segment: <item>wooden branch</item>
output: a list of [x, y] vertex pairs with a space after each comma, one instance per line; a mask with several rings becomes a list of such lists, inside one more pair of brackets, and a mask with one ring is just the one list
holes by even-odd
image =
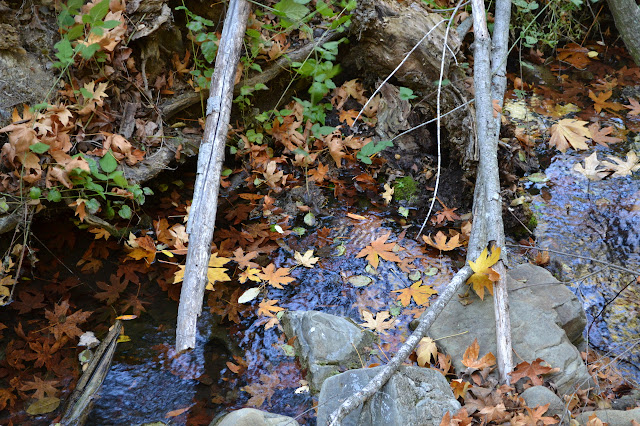
[[357, 407], [361, 405], [382, 388], [409, 355], [413, 352], [415, 348], [450, 300], [456, 295], [471, 275], [472, 271], [468, 265], [458, 271], [438, 298], [429, 309], [422, 313], [418, 326], [407, 340], [401, 347], [396, 354], [380, 373], [373, 378], [362, 390], [352, 395], [343, 402], [338, 409], [331, 414], [329, 418], [329, 426], [338, 426], [346, 416]]
[[[501, 0], [495, 9], [500, 12], [501, 23], [496, 25], [500, 31], [500, 43], [491, 55], [491, 40], [487, 27], [485, 8], [483, 0], [472, 0], [474, 27], [474, 81], [476, 105], [476, 121], [478, 133], [478, 145], [480, 157], [474, 197], [474, 222], [470, 239], [467, 260], [476, 260], [483, 249], [491, 246], [492, 249], [504, 248], [505, 241], [502, 217], [502, 201], [500, 195], [499, 168], [497, 157], [500, 117], [493, 119], [493, 103], [496, 98], [501, 106], [506, 82], [501, 81], [506, 65], [506, 43], [510, 11], [510, 1]], [[512, 370], [511, 332], [507, 290], [507, 283], [505, 263], [506, 251], [502, 251], [501, 259], [494, 268], [500, 275], [499, 281], [494, 284], [493, 292], [496, 323], [497, 359], [500, 382], [509, 383], [509, 374]], [[492, 87], [492, 80], [497, 83], [497, 87]], [[497, 73], [492, 79], [492, 73], [495, 69]]]
[[179, 305], [176, 335], [176, 348], [178, 352], [195, 347], [197, 318], [201, 312], [216, 215], [221, 170], [224, 159], [224, 151], [231, 111], [235, 75], [250, 8], [249, 3], [245, 0], [231, 0], [229, 4], [216, 60], [207, 106], [207, 116], [204, 134], [198, 158], [197, 174], [187, 231], [189, 235], [189, 244], [186, 262], [185, 275]]

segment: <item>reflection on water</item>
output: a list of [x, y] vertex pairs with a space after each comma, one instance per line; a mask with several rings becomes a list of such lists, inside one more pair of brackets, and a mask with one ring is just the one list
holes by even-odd
[[[576, 255], [594, 258], [633, 270], [640, 270], [640, 189], [638, 176], [619, 178], [611, 178], [596, 182], [590, 182], [572, 169], [575, 163], [584, 159], [585, 154], [577, 153], [556, 155], [546, 172], [549, 179], [548, 190], [551, 197], [546, 203], [539, 195], [532, 206], [537, 214], [539, 224], [536, 232], [539, 246]], [[633, 275], [609, 268], [605, 265], [578, 258], [550, 253], [553, 272], [569, 285], [582, 301], [587, 313], [589, 343], [594, 347], [624, 360], [621, 367], [626, 368], [636, 381], [640, 378], [640, 355], [639, 336], [640, 291]]]

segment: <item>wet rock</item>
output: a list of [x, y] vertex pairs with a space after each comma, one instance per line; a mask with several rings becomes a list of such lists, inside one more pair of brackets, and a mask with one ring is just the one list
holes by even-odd
[[640, 390], [636, 389], [632, 389], [627, 395], [624, 395], [619, 398], [610, 402], [613, 409], [622, 410], [632, 409], [637, 407], [640, 403]]
[[[545, 269], [528, 264], [518, 266], [509, 272], [508, 284], [513, 348], [526, 361], [531, 362], [540, 357], [554, 368], [560, 368], [559, 372], [547, 375], [545, 379], [551, 380], [562, 394], [570, 393], [577, 387], [583, 388], [589, 385], [590, 377], [578, 351], [572, 342], [580, 341], [586, 321], [581, 305], [573, 293], [560, 283]], [[466, 369], [462, 364], [462, 357], [466, 349], [477, 337], [481, 354], [489, 352], [496, 354], [495, 317], [492, 299], [490, 295], [483, 301], [472, 295], [473, 303], [463, 306], [456, 298], [450, 302], [431, 328], [429, 336], [435, 339], [465, 333], [438, 341], [439, 347], [452, 356], [454, 367], [458, 373]]]
[[[403, 426], [438, 425], [446, 412], [456, 413], [460, 406], [443, 375], [437, 371], [419, 367], [401, 366], [382, 389], [366, 402], [363, 407], [359, 407], [347, 416], [342, 423], [343, 426]], [[329, 378], [324, 383], [319, 397], [317, 425], [326, 425], [330, 414], [348, 397], [363, 388], [383, 367], [351, 370]]]
[[282, 318], [283, 327], [288, 338], [295, 337], [294, 346], [303, 366], [307, 371], [307, 379], [311, 392], [319, 392], [325, 379], [342, 371], [362, 366], [371, 350], [375, 337], [371, 332], [362, 329], [349, 319], [316, 311], [288, 311]]
[[589, 417], [595, 414], [603, 422], [613, 426], [632, 425], [632, 421], [640, 422], [640, 408], [628, 411], [614, 410], [598, 410], [590, 412], [586, 412], [576, 416], [576, 421], [581, 425], [585, 425], [589, 422]]
[[523, 391], [520, 396], [524, 399], [527, 405], [532, 408], [545, 405], [550, 403], [548, 410], [545, 414], [547, 416], [557, 415], [562, 416], [565, 411], [565, 406], [561, 399], [552, 391], [550, 389], [543, 386], [534, 386]]
[[290, 417], [266, 412], [260, 410], [249, 408], [244, 408], [225, 415], [223, 418], [215, 419], [209, 426], [298, 426], [299, 424], [296, 420]]

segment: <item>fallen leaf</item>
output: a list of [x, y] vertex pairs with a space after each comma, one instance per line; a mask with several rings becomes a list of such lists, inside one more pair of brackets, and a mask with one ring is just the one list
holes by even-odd
[[549, 141], [549, 146], [554, 146], [559, 150], [564, 153], [568, 148], [572, 147], [577, 150], [580, 149], [588, 149], [586, 142], [591, 136], [590, 130], [584, 126], [589, 123], [584, 121], [572, 119], [562, 119], [556, 124], [552, 126], [551, 133], [551, 137]]
[[495, 364], [496, 362], [495, 356], [490, 352], [483, 356], [482, 358], [478, 359], [479, 351], [479, 345], [476, 337], [475, 341], [464, 351], [462, 363], [463, 365], [469, 368], [480, 370], [491, 366]]
[[595, 142], [604, 147], [608, 147], [608, 144], [621, 142], [623, 140], [617, 137], [607, 136], [614, 130], [612, 126], [610, 126], [601, 129], [599, 123], [592, 123], [588, 128], [591, 134], [591, 139]]
[[389, 232], [373, 241], [370, 245], [361, 250], [356, 257], [357, 258], [366, 257], [372, 267], [377, 269], [379, 262], [379, 257], [380, 257], [388, 261], [399, 262], [402, 260], [392, 251], [396, 244], [397, 243], [385, 243], [392, 231]]
[[597, 95], [593, 93], [590, 89], [588, 95], [594, 102], [594, 109], [599, 113], [604, 109], [608, 109], [614, 111], [620, 111], [625, 107], [620, 104], [613, 102], [606, 102], [612, 95], [612, 90], [602, 92]]
[[461, 379], [454, 379], [450, 381], [450, 386], [454, 394], [455, 399], [456, 398], [464, 398], [468, 389], [471, 385], [470, 383]]
[[628, 176], [639, 169], [640, 169], [640, 165], [637, 154], [633, 151], [629, 151], [627, 154], [626, 161], [618, 158], [609, 156], [608, 158], [614, 162], [604, 161], [602, 163], [603, 166], [607, 167], [608, 170], [614, 171], [613, 177], [621, 177]]
[[424, 367], [432, 361], [437, 359], [437, 347], [434, 340], [427, 336], [421, 339], [416, 349], [417, 361], [419, 366]]
[[622, 105], [626, 108], [630, 110], [627, 114], [628, 115], [635, 116], [640, 114], [640, 104], [636, 99], [632, 98], [628, 98], [631, 105], [630, 106]]
[[309, 250], [303, 255], [296, 251], [294, 253], [294, 258], [299, 265], [309, 268], [313, 268], [318, 261], [320, 257], [313, 257], [313, 250]]
[[263, 267], [261, 272], [256, 275], [263, 281], [267, 281], [269, 285], [279, 289], [283, 289], [282, 285], [286, 285], [294, 281], [294, 278], [288, 276], [289, 272], [290, 272], [289, 268], [278, 268], [276, 271], [275, 264], [271, 263], [266, 267], [267, 268]]
[[385, 190], [382, 195], [381, 195], [385, 202], [385, 205], [387, 205], [391, 202], [394, 192], [395, 188], [390, 186], [389, 184], [384, 184], [384, 188]]
[[256, 287], [246, 290], [238, 299], [238, 303], [242, 303], [243, 304], [251, 301], [255, 299], [259, 294], [261, 290], [260, 287]]
[[409, 287], [401, 290], [397, 290], [391, 291], [395, 293], [399, 293], [396, 297], [401, 303], [405, 307], [409, 305], [412, 297], [416, 304], [420, 306], [426, 304], [428, 307], [428, 302], [431, 295], [436, 294], [438, 292], [431, 287], [433, 286], [426, 286], [422, 285], [422, 281], [418, 281]]
[[449, 239], [448, 242], [446, 235], [442, 231], [438, 231], [438, 232], [432, 241], [431, 236], [422, 235], [422, 238], [425, 243], [429, 245], [442, 251], [450, 251], [461, 246], [462, 245], [459, 241], [460, 234], [457, 234]]
[[576, 163], [573, 168], [573, 170], [581, 174], [587, 178], [592, 181], [596, 181], [600, 180], [609, 174], [605, 169], [598, 169], [600, 162], [597, 157], [597, 152], [594, 152], [584, 160], [584, 166], [580, 163]]
[[512, 383], [516, 383], [521, 379], [526, 377], [530, 379], [534, 386], [538, 386], [543, 385], [543, 380], [539, 376], [550, 373], [554, 370], [550, 367], [541, 365], [544, 361], [540, 358], [538, 358], [531, 363], [525, 362], [527, 361], [522, 362], [515, 367], [514, 371], [510, 373], [512, 379]]
[[370, 312], [366, 310], [362, 310], [361, 313], [363, 318], [365, 322], [360, 324], [364, 327], [371, 329], [385, 335], [387, 334], [385, 330], [393, 328], [395, 323], [395, 319], [387, 320], [391, 317], [389, 311], [384, 311], [378, 312], [375, 316]]
[[484, 296], [484, 288], [486, 287], [489, 293], [493, 295], [493, 283], [489, 276], [494, 272], [490, 267], [494, 265], [500, 258], [501, 249], [498, 247], [489, 255], [486, 247], [475, 261], [468, 261], [474, 273], [467, 281], [468, 284], [472, 284], [474, 290], [482, 300]]
[[284, 308], [279, 307], [274, 305], [279, 301], [276, 299], [274, 300], [264, 300], [259, 303], [258, 310], [258, 315], [264, 315], [270, 317], [275, 317], [276, 312], [284, 311]]

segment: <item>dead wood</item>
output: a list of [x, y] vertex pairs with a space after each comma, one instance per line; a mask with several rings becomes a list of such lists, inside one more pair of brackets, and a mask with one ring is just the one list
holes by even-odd
[[220, 179], [231, 111], [235, 75], [250, 8], [249, 3], [245, 0], [231, 0], [228, 8], [211, 83], [210, 93], [207, 103], [207, 116], [204, 134], [198, 157], [198, 167], [193, 199], [187, 229], [189, 236], [189, 245], [178, 313], [176, 336], [176, 350], [181, 351], [195, 347], [197, 319], [201, 312], [216, 215]]

